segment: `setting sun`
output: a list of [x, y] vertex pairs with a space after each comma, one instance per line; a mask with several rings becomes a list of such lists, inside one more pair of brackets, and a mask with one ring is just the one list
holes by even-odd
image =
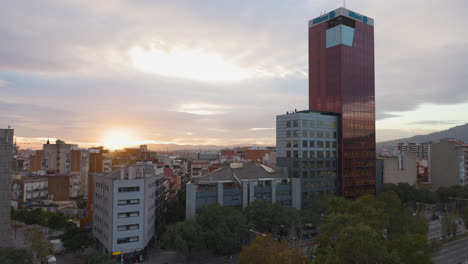
[[105, 147], [110, 149], [111, 150], [122, 149], [126, 147], [132, 146], [134, 141], [130, 136], [128, 131], [124, 129], [112, 129], [105, 134], [104, 137], [103, 143]]

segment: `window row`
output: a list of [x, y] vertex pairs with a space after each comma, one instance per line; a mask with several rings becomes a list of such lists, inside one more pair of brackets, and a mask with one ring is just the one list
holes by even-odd
[[136, 187], [120, 187], [118, 188], [118, 192], [138, 192], [140, 191], [140, 187], [138, 186], [134, 186]]
[[[336, 148], [337, 146], [337, 142], [335, 141], [311, 141], [303, 140], [302, 143], [302, 147], [305, 148]], [[286, 141], [286, 148], [295, 148], [299, 147], [299, 141], [295, 140], [291, 141]]]
[[118, 218], [124, 218], [133, 217], [137, 217], [139, 216], [139, 212], [137, 211], [133, 211], [135, 212], [130, 212], [118, 213]]
[[303, 171], [302, 173], [302, 177], [305, 178], [312, 178], [316, 177], [321, 178], [325, 178], [336, 177], [337, 174], [335, 170], [323, 170], [319, 171]]
[[140, 202], [140, 200], [138, 199], [132, 199], [128, 200], [118, 200], [118, 204], [119, 206], [124, 205], [130, 205], [139, 204]]
[[302, 165], [301, 166], [301, 168], [306, 169], [310, 168], [312, 169], [319, 168], [317, 169], [326, 168], [337, 168], [337, 163], [335, 160], [331, 161], [332, 160], [322, 161], [324, 160], [318, 161], [303, 161], [299, 164], [299, 161], [295, 160], [293, 162], [293, 168], [299, 168], [299, 165]]
[[139, 224], [131, 224], [129, 225], [121, 225], [117, 227], [117, 230], [120, 231], [132, 230], [136, 230], [139, 229]]
[[139, 241], [139, 237], [138, 236], [134, 236], [132, 237], [118, 238], [117, 240], [117, 244], [123, 244], [128, 243], [137, 242]]
[[[324, 129], [335, 129], [338, 127], [337, 126], [336, 122], [332, 121], [314, 120], [302, 120], [302, 127], [306, 127]], [[291, 127], [298, 127], [299, 125], [299, 120], [289, 120], [291, 121], [286, 121], [286, 127], [290, 128]]]
[[302, 132], [298, 130], [287, 130], [286, 133], [286, 138], [295, 138], [300, 136], [298, 135], [302, 135], [302, 137], [319, 138], [337, 138], [337, 132], [329, 131], [323, 131], [303, 130]]
[[[302, 151], [302, 155], [301, 158], [337, 158], [337, 152], [335, 151]], [[286, 151], [286, 157], [289, 158], [299, 158], [299, 151], [288, 151], [290, 150]]]

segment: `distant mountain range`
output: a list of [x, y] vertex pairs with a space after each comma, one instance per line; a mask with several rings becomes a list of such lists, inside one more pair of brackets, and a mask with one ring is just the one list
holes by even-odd
[[458, 126], [445, 130], [424, 135], [419, 135], [408, 138], [399, 139], [388, 141], [377, 143], [377, 149], [383, 149], [391, 147], [398, 143], [417, 143], [436, 142], [441, 139], [448, 138], [454, 139], [466, 142], [468, 142], [468, 123], [463, 125]]

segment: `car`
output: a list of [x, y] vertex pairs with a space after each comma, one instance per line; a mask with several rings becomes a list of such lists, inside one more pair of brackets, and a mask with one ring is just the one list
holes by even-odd
[[435, 214], [434, 213], [431, 217], [431, 220], [438, 220], [439, 218], [439, 216]]

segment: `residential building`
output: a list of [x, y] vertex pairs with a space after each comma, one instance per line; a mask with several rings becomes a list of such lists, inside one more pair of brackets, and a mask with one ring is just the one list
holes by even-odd
[[144, 164], [124, 167], [107, 174], [95, 174], [93, 187], [94, 191], [93, 204], [93, 235], [98, 241], [98, 247], [104, 251], [116, 255], [130, 253], [143, 250], [154, 239], [156, 226], [157, 188], [157, 179], [163, 177], [163, 171], [162, 167], [148, 163]]
[[50, 144], [49, 139], [46, 144], [43, 145], [42, 160], [42, 169], [46, 170], [50, 174], [62, 174], [66, 175], [70, 174], [71, 168], [71, 150], [79, 147], [75, 144], [67, 144], [61, 140], [57, 140], [55, 144]]
[[405, 153], [407, 154], [402, 154], [392, 157], [383, 157], [383, 184], [390, 184], [407, 183], [414, 186], [417, 182], [417, 155], [414, 153]]
[[65, 201], [70, 200], [71, 197], [78, 197], [80, 193], [81, 179], [79, 175], [48, 175], [48, 190], [49, 196], [52, 200], [57, 201]]
[[375, 83], [374, 60], [374, 20], [366, 16], [344, 8], [339, 8], [309, 21], [309, 110], [337, 114], [339, 131], [338, 148], [340, 152], [338, 166], [339, 194], [350, 198], [368, 194], [376, 194], [376, 170], [375, 165], [376, 159], [375, 136]]
[[430, 143], [398, 143], [395, 147], [395, 154], [409, 153], [413, 153], [416, 154], [417, 159], [423, 159], [427, 160], [429, 157], [430, 147]]
[[71, 167], [70, 174], [74, 175], [78, 175], [80, 178], [80, 188], [79, 195], [84, 197], [88, 197], [88, 185], [90, 158], [90, 154], [88, 150], [80, 149], [71, 150]]
[[279, 203], [283, 205], [300, 209], [301, 204], [300, 185], [300, 179], [296, 178], [290, 179], [287, 174], [280, 170], [275, 170], [267, 166], [250, 163], [230, 163], [230, 165], [203, 176], [194, 177], [186, 186], [186, 219], [191, 219], [195, 218], [202, 208], [211, 204], [216, 203], [224, 206], [242, 210], [256, 200], [271, 203]]
[[11, 193], [10, 189], [12, 170], [13, 148], [13, 141], [14, 129], [0, 129], [0, 247], [7, 247], [11, 245], [11, 241], [10, 214], [10, 197]]
[[301, 111], [288, 114], [276, 116], [276, 140], [277, 144], [276, 149], [276, 163], [278, 167], [284, 167], [288, 168], [291, 177], [301, 179], [301, 207], [309, 204], [319, 195], [332, 194], [336, 194], [337, 188], [337, 177], [338, 161], [340, 157], [338, 151], [338, 116], [329, 114], [311, 111]]
[[11, 204], [16, 208], [22, 207], [24, 203], [28, 203], [34, 201], [40, 200], [44, 200], [48, 199], [48, 177], [40, 176], [25, 176], [17, 175], [20, 177], [15, 177], [12, 179], [11, 190]]
[[35, 150], [29, 157], [29, 171], [32, 172], [36, 172], [42, 170], [42, 150]]
[[429, 177], [432, 189], [436, 190], [440, 187], [447, 187], [457, 185], [465, 186], [468, 182], [468, 144], [459, 141], [447, 139], [444, 139], [437, 143], [431, 144], [430, 149], [430, 158]]

